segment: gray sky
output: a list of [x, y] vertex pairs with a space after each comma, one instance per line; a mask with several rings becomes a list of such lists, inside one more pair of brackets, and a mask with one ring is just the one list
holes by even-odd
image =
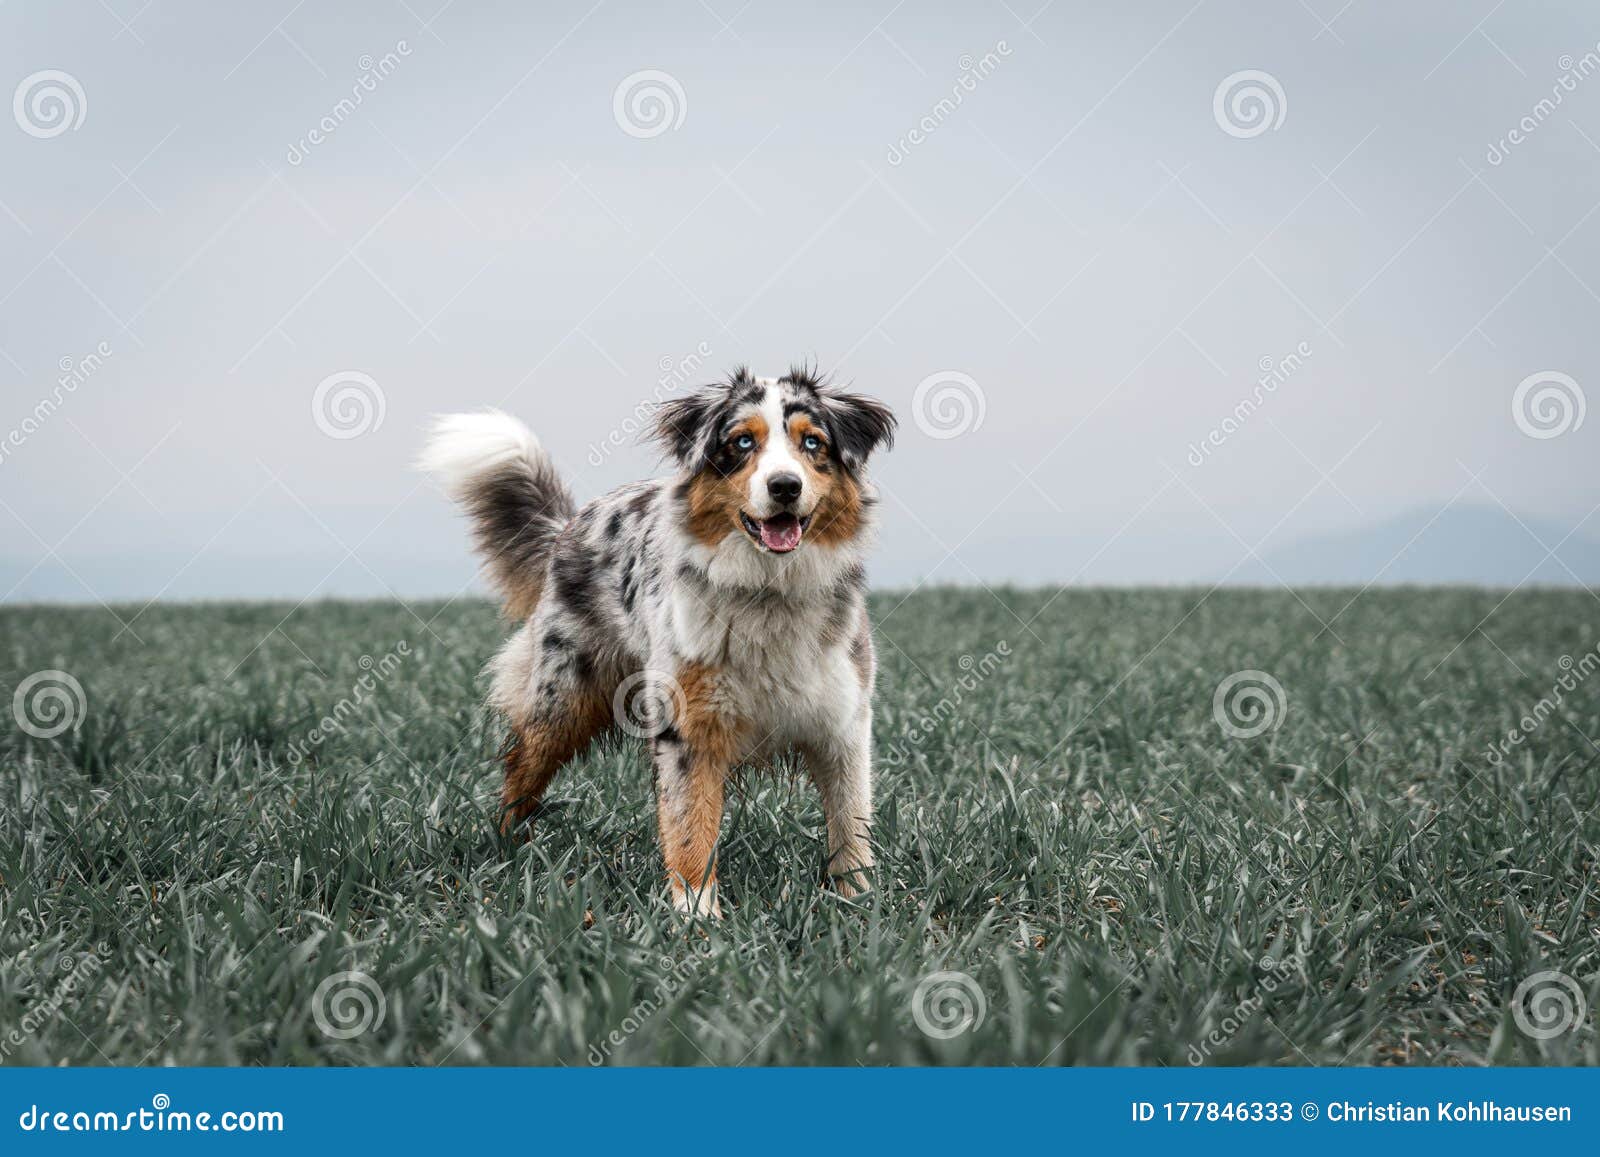
[[[903, 437], [876, 470], [886, 497], [876, 582], [1177, 582], [1349, 578], [1294, 569], [1321, 542], [1393, 542], [1396, 527], [1527, 522], [1530, 566], [1569, 532], [1549, 577], [1576, 578], [1600, 533], [1600, 416], [1577, 417], [1600, 381], [1600, 70], [1600, 15], [1591, 4], [1404, 3], [904, 4], [476, 4], [224, 5], [134, 0], [74, 5], [12, 1], [0, 8], [0, 88], [17, 95], [0, 136], [0, 580], [7, 599], [454, 594], [473, 580], [464, 531], [435, 489], [408, 469], [429, 413], [499, 404], [531, 423], [584, 498], [658, 469], [654, 451], [633, 444], [591, 453], [656, 391], [661, 368], [708, 349], [699, 378], [743, 362], [768, 373], [804, 356], [896, 406]], [[1524, 398], [1555, 389], [1557, 437], [1512, 409], [1519, 382], [1549, 372]], [[313, 409], [320, 382], [349, 371], [323, 392], [381, 393], [383, 413]], [[1414, 557], [1386, 577], [1459, 579], [1454, 552]], [[1250, 120], [1227, 100], [1240, 86], [1266, 95], [1268, 121]], [[65, 392], [56, 379], [93, 354], [100, 362]], [[1282, 381], [1258, 391], [1261, 366], [1289, 360]]]

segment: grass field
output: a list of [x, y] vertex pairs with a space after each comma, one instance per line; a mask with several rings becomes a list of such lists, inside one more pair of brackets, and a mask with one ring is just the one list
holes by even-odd
[[[1152, 1064], [1595, 1063], [1599, 981], [1600, 683], [1580, 662], [1600, 641], [1600, 599], [1577, 592], [1391, 591], [1352, 592], [947, 590], [873, 597], [880, 638], [878, 889], [857, 906], [820, 891], [820, 809], [803, 777], [750, 772], [730, 798], [721, 865], [727, 920], [688, 928], [664, 904], [647, 762], [635, 741], [608, 741], [563, 773], [532, 844], [514, 845], [495, 828], [497, 726], [481, 711], [478, 671], [505, 629], [485, 603], [153, 606], [125, 634], [105, 609], [0, 608], [0, 692], [47, 668], [71, 673], [86, 693], [77, 729], [42, 739], [0, 715], [0, 1053], [9, 1064]], [[1572, 977], [1588, 1014], [1547, 1039], [1514, 1023], [1513, 990], [1541, 970]], [[1252, 668], [1272, 675], [1283, 691], [1259, 716], [1222, 713], [1228, 734], [1212, 701], [1225, 676]]]

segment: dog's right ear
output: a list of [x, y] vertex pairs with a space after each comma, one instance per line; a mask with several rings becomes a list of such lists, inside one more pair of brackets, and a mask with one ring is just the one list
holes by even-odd
[[703, 387], [688, 395], [662, 403], [657, 409], [650, 437], [661, 445], [680, 466], [692, 466], [704, 453], [707, 447], [708, 431], [717, 411], [725, 399], [725, 391], [713, 386]]

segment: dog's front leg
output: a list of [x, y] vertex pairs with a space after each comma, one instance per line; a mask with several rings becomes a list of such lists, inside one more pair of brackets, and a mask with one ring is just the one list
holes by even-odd
[[873, 815], [870, 717], [864, 716], [845, 733], [808, 746], [804, 753], [808, 769], [820, 795], [828, 835], [828, 875], [841, 896], [852, 898], [870, 889], [867, 871], [875, 865], [870, 838]]
[[655, 740], [654, 751], [657, 785], [659, 834], [674, 905], [681, 913], [721, 918], [717, 888], [715, 850], [721, 823], [726, 771], [695, 755], [683, 741], [663, 736]]
[[722, 818], [725, 780], [737, 759], [737, 726], [717, 694], [717, 673], [692, 666], [678, 673], [672, 723], [654, 738], [653, 749], [657, 783], [659, 833], [674, 905], [682, 913], [720, 918], [721, 908], [717, 891], [716, 848]]

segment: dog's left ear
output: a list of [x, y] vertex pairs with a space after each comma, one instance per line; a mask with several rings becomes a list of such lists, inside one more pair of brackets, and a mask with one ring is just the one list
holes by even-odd
[[838, 451], [846, 466], [852, 469], [859, 468], [878, 447], [887, 449], [892, 446], [897, 420], [891, 409], [882, 402], [864, 395], [830, 390], [823, 395], [829, 425]]

